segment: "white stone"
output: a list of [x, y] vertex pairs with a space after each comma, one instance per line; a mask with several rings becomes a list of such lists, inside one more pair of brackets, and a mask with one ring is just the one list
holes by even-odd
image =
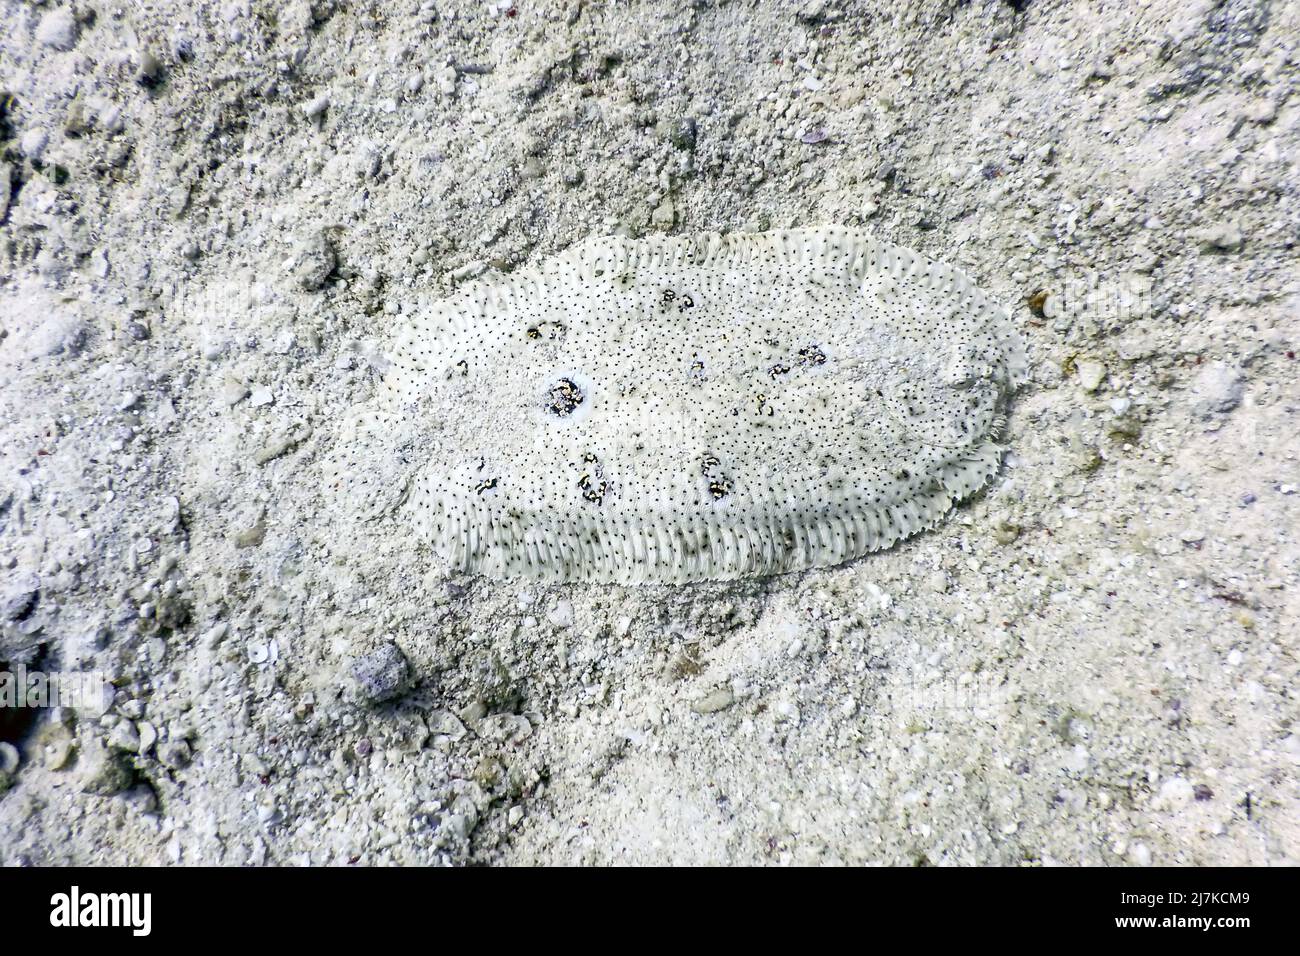
[[1099, 389], [1107, 374], [1106, 366], [1101, 362], [1093, 360], [1082, 360], [1077, 363], [1077, 374], [1081, 386], [1088, 392], [1094, 392]]
[[78, 28], [72, 13], [68, 9], [60, 8], [47, 12], [39, 22], [36, 32], [36, 38], [42, 44], [57, 50], [69, 50], [76, 44]]
[[43, 129], [36, 126], [27, 130], [20, 140], [19, 147], [24, 156], [34, 161], [40, 160], [44, 153], [48, 143], [48, 133]]
[[566, 600], [561, 600], [547, 613], [547, 621], [557, 628], [566, 628], [572, 626], [574, 619], [574, 609], [572, 603]]
[[1192, 383], [1193, 409], [1198, 416], [1206, 417], [1231, 411], [1239, 404], [1243, 395], [1245, 382], [1240, 370], [1223, 361], [1217, 360], [1204, 365]]
[[306, 116], [313, 119], [319, 117], [327, 110], [330, 105], [330, 98], [328, 92], [320, 94], [303, 105], [303, 111]]
[[1182, 809], [1192, 802], [1194, 795], [1194, 789], [1191, 783], [1180, 777], [1173, 777], [1166, 780], [1161, 786], [1158, 797], [1162, 808], [1169, 811], [1177, 811]]

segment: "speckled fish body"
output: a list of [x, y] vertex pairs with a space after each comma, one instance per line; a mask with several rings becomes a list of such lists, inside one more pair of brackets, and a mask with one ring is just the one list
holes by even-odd
[[752, 234], [593, 240], [506, 277], [473, 283], [412, 317], [397, 332], [369, 440], [342, 447], [331, 481], [364, 498], [377, 494], [364, 455], [401, 453], [411, 461], [404, 510], [419, 535], [457, 569], [501, 578], [632, 583], [676, 583], [763, 575], [834, 565], [890, 545], [933, 524], [995, 474], [1003, 451], [996, 438], [1008, 398], [1026, 374], [1026, 354], [1005, 313], [958, 271], [848, 228]]

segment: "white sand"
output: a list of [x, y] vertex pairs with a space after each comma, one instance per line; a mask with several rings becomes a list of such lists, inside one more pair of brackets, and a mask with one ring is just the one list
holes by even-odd
[[[1300, 858], [1297, 707], [1300, 274], [1296, 2], [1145, 2], [914, 3], [686, 3], [414, 2], [65, 4], [0, 1], [0, 468], [0, 662], [50, 671], [102, 670], [118, 688], [109, 714], [49, 712], [19, 742], [19, 766], [0, 780], [0, 863], [596, 863], [1269, 864]], [[334, 520], [317, 464], [348, 407], [372, 393], [394, 325], [468, 275], [534, 261], [588, 236], [822, 225], [854, 225], [962, 268], [1009, 309], [1028, 342], [1033, 376], [1012, 407], [1009, 460], [991, 488], [934, 531], [845, 567], [720, 587], [507, 586], [444, 575], [391, 516], [358, 531]], [[379, 656], [359, 687], [352, 666], [394, 641], [408, 665]]]

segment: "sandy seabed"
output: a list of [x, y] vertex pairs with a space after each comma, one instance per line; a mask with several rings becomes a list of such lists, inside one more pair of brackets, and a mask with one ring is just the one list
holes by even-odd
[[[1300, 632], [1300, 363], [1299, 4], [1280, 0], [577, 3], [524, 0], [59, 3], [0, 0], [0, 671], [101, 673], [114, 689], [110, 704], [0, 712], [0, 863], [470, 863], [1295, 864], [1300, 853], [1297, 637]], [[385, 501], [365, 528], [337, 520], [319, 466], [349, 408], [374, 393], [394, 331], [426, 302], [477, 276], [534, 263], [591, 236], [779, 229], [823, 224], [853, 225], [962, 269], [1007, 310], [1029, 346], [1030, 380], [1011, 406], [1005, 463], [990, 487], [930, 532], [840, 568], [742, 582], [669, 588], [511, 584], [447, 573]]]

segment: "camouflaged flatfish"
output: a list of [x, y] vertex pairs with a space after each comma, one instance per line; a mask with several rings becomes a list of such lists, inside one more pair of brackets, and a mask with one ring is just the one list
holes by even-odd
[[1027, 375], [1024, 348], [1007, 315], [958, 270], [848, 228], [823, 228], [755, 234], [595, 239], [508, 276], [473, 283], [407, 319], [395, 332], [384, 389], [337, 446], [327, 465], [327, 481], [358, 506], [391, 499], [400, 485], [403, 511], [417, 540], [431, 545], [454, 569], [506, 578], [570, 581], [675, 583], [763, 575], [834, 565], [886, 547], [932, 524], [996, 473], [1003, 450], [997, 439], [1008, 397]]

